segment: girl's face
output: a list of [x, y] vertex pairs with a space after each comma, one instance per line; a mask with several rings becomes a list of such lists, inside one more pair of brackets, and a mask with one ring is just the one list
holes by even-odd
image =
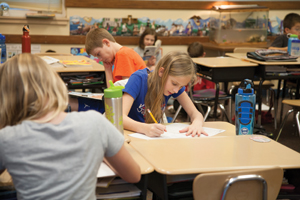
[[144, 45], [147, 46], [153, 46], [155, 41], [155, 36], [153, 35], [149, 35], [151, 34], [147, 35], [144, 37]]
[[188, 84], [191, 80], [191, 76], [173, 76], [169, 75], [167, 78], [167, 80], [164, 89], [164, 95], [167, 96], [174, 94], [172, 93], [177, 93], [182, 87], [188, 85]]

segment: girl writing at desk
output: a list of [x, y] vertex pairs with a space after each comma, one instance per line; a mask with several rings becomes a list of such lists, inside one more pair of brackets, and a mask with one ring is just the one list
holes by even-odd
[[124, 146], [124, 137], [111, 123], [99, 113], [94, 111], [65, 113], [68, 101], [67, 88], [56, 72], [39, 57], [31, 54], [21, 54], [15, 56], [0, 66], [0, 120], [0, 175], [6, 168], [12, 177], [19, 199], [72, 199], [77, 200], [96, 199], [95, 190], [97, 179], [97, 172], [104, 156], [110, 164], [123, 179], [128, 182], [138, 182], [140, 178], [140, 168], [130, 155]]
[[[128, 82], [123, 90], [124, 93], [123, 98], [123, 124], [125, 129], [141, 133], [151, 137], [158, 137], [166, 131], [166, 127], [162, 124], [153, 123], [155, 118], [159, 122], [162, 118], [166, 103], [171, 96], [177, 99], [191, 118], [191, 126], [179, 131], [182, 133], [186, 132], [186, 135], [199, 136], [202, 134], [207, 135], [202, 129], [203, 121], [203, 116], [196, 108], [188, 96], [184, 91], [185, 89], [185, 85], [194, 80], [195, 74], [195, 68], [192, 60], [187, 53], [181, 52], [170, 52], [159, 61], [154, 71], [150, 72], [147, 68], [136, 72], [131, 75]], [[151, 111], [154, 117], [154, 119], [148, 114], [147, 109]]]

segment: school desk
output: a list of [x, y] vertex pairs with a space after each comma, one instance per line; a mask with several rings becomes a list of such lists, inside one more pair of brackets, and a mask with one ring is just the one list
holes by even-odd
[[[270, 62], [260, 61], [253, 59], [247, 58], [246, 53], [227, 53], [224, 55], [241, 60], [247, 61], [253, 63], [255, 63], [259, 65], [256, 69], [255, 74], [260, 80], [259, 88], [257, 97], [258, 107], [258, 124], [261, 125], [261, 119], [262, 91], [262, 84], [264, 80], [277, 80], [279, 81], [277, 91], [280, 91], [281, 80], [294, 79], [299, 79], [300, 77], [300, 73], [294, 73], [292, 76], [291, 73], [281, 73], [267, 74], [266, 72], [266, 68], [273, 66], [284, 66], [291, 69], [287, 72], [296, 71], [300, 68], [300, 58], [297, 59], [297, 62]], [[296, 98], [299, 99], [299, 87], [300, 81], [297, 81], [296, 94]], [[284, 81], [284, 86], [282, 92], [282, 100], [285, 96], [285, 91], [286, 81]], [[277, 96], [275, 106], [277, 106], [280, 92], [277, 92]], [[280, 122], [281, 122], [283, 110], [281, 106], [280, 117]]]
[[98, 84], [74, 85], [68, 84], [68, 88], [71, 89], [89, 89], [87, 88], [93, 89], [98, 88], [103, 89], [101, 88], [106, 87], [105, 75], [105, 71], [104, 66], [89, 58], [84, 56], [57, 56], [51, 55], [51, 57], [61, 60], [85, 60], [89, 61], [92, 65], [93, 66], [83, 67], [64, 67], [62, 64], [58, 63], [51, 64], [50, 66], [52, 66], [59, 75], [63, 78], [68, 76], [72, 76], [84, 74], [85, 75], [94, 73], [98, 74], [103, 77], [103, 82], [102, 84]]
[[144, 200], [146, 200], [147, 193], [147, 189], [148, 175], [149, 174], [154, 171], [154, 169], [152, 165], [142, 156], [130, 145], [126, 142], [124, 144], [126, 148], [129, 152], [130, 154], [136, 162], [140, 166], [142, 175], [141, 179], [139, 183], [135, 184], [142, 192], [141, 193], [141, 198]]
[[246, 78], [253, 79], [254, 77], [255, 68], [259, 65], [257, 64], [243, 61], [228, 57], [203, 57], [201, 58], [193, 58], [193, 62], [197, 64], [197, 75], [208, 80], [213, 81], [216, 85], [215, 105], [214, 108], [214, 116], [216, 116], [218, 104], [219, 92], [220, 88], [219, 87], [219, 82], [223, 82], [226, 83], [225, 89], [227, 90], [227, 82], [240, 81]]
[[149, 180], [148, 187], [156, 193], [161, 199], [168, 199], [167, 176], [205, 173], [249, 169], [277, 166], [286, 169], [291, 169], [300, 168], [300, 154], [297, 152], [273, 140], [266, 143], [257, 142], [248, 138], [252, 137], [247, 135], [245, 136], [218, 136], [202, 138], [171, 139], [157, 140], [131, 140], [130, 145], [136, 150], [147, 160], [152, 164], [156, 172], [153, 176], [149, 176]]
[[[227, 53], [232, 53], [236, 47], [249, 47], [249, 44], [239, 45], [219, 45], [215, 43], [209, 42], [204, 42], [206, 43], [202, 43], [204, 50], [205, 51], [207, 56], [213, 55], [214, 56], [223, 56]], [[252, 47], [262, 48], [266, 48], [271, 45], [268, 44], [256, 44]]]

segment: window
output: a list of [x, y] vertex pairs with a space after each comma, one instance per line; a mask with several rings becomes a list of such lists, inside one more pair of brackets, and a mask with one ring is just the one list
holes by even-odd
[[65, 17], [65, 11], [64, 0], [5, 0], [5, 1], [10, 7], [9, 12], [9, 16], [18, 17], [23, 17], [28, 13], [38, 13], [38, 12], [55, 14], [57, 18], [58, 17]]

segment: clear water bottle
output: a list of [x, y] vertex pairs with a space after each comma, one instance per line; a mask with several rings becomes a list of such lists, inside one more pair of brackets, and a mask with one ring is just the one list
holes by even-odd
[[291, 53], [292, 49], [292, 41], [294, 40], [298, 40], [298, 35], [294, 34], [290, 34], [289, 36], [288, 45], [288, 52], [290, 56], [292, 52]]
[[110, 87], [104, 90], [104, 94], [105, 112], [106, 118], [113, 124], [114, 124], [117, 129], [123, 134], [123, 121], [122, 102], [122, 96], [123, 94], [122, 89], [124, 89], [124, 87], [122, 86], [114, 86], [111, 80], [108, 82], [110, 83]]
[[298, 56], [299, 58], [300, 54], [300, 41], [298, 38], [297, 40], [293, 40], [291, 46], [291, 54], [289, 55], [294, 56]]
[[5, 36], [1, 34], [0, 35], [0, 41], [1, 55], [1, 63], [4, 63], [6, 61], [7, 55], [6, 51]]
[[235, 113], [236, 135], [252, 135], [253, 133], [255, 116], [255, 112], [256, 96], [254, 93], [253, 84], [251, 80], [247, 79], [243, 80], [245, 81], [242, 81], [239, 88], [235, 98], [236, 99], [235, 106]]

